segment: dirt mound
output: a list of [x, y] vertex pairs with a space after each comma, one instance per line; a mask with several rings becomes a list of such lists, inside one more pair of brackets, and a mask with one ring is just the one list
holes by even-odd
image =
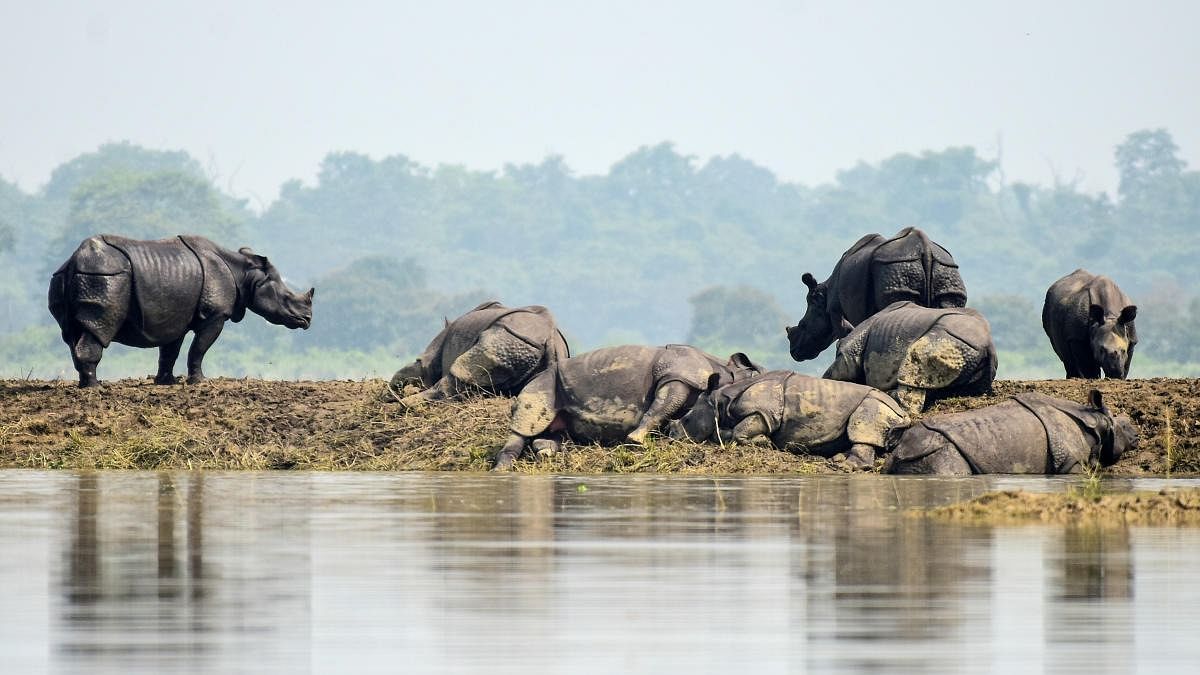
[[[509, 400], [480, 398], [458, 403], [440, 403], [415, 412], [401, 412], [382, 381], [295, 382], [213, 379], [198, 385], [154, 386], [147, 380], [125, 380], [106, 384], [100, 389], [81, 390], [67, 382], [0, 380], [0, 466], [39, 468], [128, 468], [440, 470], [485, 470], [506, 436]], [[1092, 385], [1102, 389], [1111, 407], [1130, 415], [1143, 431], [1140, 449], [1111, 470], [1120, 475], [1166, 474], [1168, 446], [1173, 473], [1200, 473], [1200, 380], [1156, 379], [1091, 383], [1079, 381], [997, 382], [994, 396], [945, 400], [936, 403], [926, 415], [981, 407], [1020, 391], [1037, 391], [1082, 402]], [[657, 439], [644, 446], [603, 447], [565, 444], [564, 452], [546, 460], [518, 462], [518, 470], [530, 472], [660, 472], [708, 474], [841, 472], [840, 466], [819, 458], [798, 456], [766, 446], [722, 447]]]
[[1004, 524], [1028, 522], [1075, 524], [1124, 525], [1200, 525], [1200, 490], [1193, 489], [1173, 491], [1164, 489], [1160, 493], [1140, 492], [1091, 496], [1071, 492], [1064, 494], [1038, 494], [1019, 491], [1008, 491], [989, 493], [967, 502], [940, 507], [926, 512], [930, 516], [954, 521], [985, 524]]

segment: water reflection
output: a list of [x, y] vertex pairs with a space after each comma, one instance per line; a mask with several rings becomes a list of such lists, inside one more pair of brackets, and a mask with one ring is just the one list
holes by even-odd
[[[883, 477], [710, 478], [244, 473], [47, 473], [0, 471], [0, 581], [12, 589], [0, 622], [16, 670], [87, 670], [91, 672], [407, 670], [426, 672], [683, 672], [907, 669], [928, 672], [1042, 668], [1105, 671], [1180, 664], [1200, 656], [1191, 634], [1200, 611], [1200, 532], [1165, 528], [1099, 529], [1078, 526], [966, 527], [905, 515], [906, 509], [965, 499], [1011, 479], [930, 480]], [[1029, 480], [1025, 486], [1062, 490], [1063, 482]]]

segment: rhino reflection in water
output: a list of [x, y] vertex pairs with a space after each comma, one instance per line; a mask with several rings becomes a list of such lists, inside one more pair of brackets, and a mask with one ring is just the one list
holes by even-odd
[[1131, 420], [1124, 415], [1114, 416], [1104, 403], [1099, 390], [1091, 390], [1086, 406], [1032, 392], [1019, 394], [1002, 403], [970, 411], [930, 416], [913, 425], [895, 443], [883, 471], [898, 474], [966, 475], [990, 473], [1037, 474], [1062, 474], [1083, 472], [1085, 468], [1112, 465], [1125, 453], [1137, 447], [1138, 433]]
[[81, 387], [97, 386], [96, 367], [111, 341], [136, 347], [160, 347], [157, 384], [174, 384], [173, 369], [187, 331], [195, 332], [187, 359], [189, 384], [203, 380], [202, 359], [223, 329], [226, 320], [240, 321], [248, 309], [275, 324], [306, 329], [311, 325], [313, 289], [302, 295], [289, 290], [270, 261], [245, 247], [234, 253], [202, 237], [184, 235], [156, 241], [140, 241], [112, 235], [99, 235], [85, 240], [51, 278], [48, 296], [49, 310], [59, 324], [64, 342], [70, 347]]
[[532, 438], [538, 452], [557, 451], [561, 432], [566, 431], [575, 441], [613, 443], [627, 440], [641, 443], [649, 432], [658, 430], [663, 423], [684, 413], [696, 400], [699, 394], [758, 373], [762, 370], [741, 353], [734, 354], [726, 363], [696, 348], [684, 345], [668, 345], [664, 347], [626, 346], [603, 348], [560, 361], [538, 375], [525, 386], [512, 404], [511, 435], [497, 455], [495, 469], [508, 469]]
[[830, 457], [845, 451], [849, 465], [861, 467], [871, 466], [891, 430], [909, 424], [909, 418], [897, 402], [882, 392], [868, 386], [807, 376], [790, 371], [771, 371], [743, 381], [727, 385], [701, 397], [683, 419], [672, 425], [672, 435], [685, 435], [695, 441], [706, 441], [717, 437], [741, 443], [763, 436], [779, 448]]

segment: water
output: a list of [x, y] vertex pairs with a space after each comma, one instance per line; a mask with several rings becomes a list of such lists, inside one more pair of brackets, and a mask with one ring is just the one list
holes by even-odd
[[[831, 476], [786, 478], [576, 477], [340, 473], [95, 473], [0, 471], [0, 640], [4, 672], [74, 671], [103, 672], [461, 672], [516, 673], [910, 671], [929, 672], [1068, 670], [1112, 672], [1192, 669], [1200, 656], [1200, 530], [1176, 528], [964, 527], [904, 515], [907, 509], [969, 498], [996, 486], [1061, 491], [1069, 483], [1059, 479], [945, 479]], [[1133, 481], [1120, 486], [1156, 489], [1163, 481]]]

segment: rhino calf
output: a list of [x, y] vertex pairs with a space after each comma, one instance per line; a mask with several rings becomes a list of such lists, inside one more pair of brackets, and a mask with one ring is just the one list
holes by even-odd
[[481, 391], [506, 396], [515, 395], [536, 375], [555, 363], [569, 357], [569, 347], [549, 310], [540, 306], [509, 308], [493, 301], [484, 303], [447, 324], [414, 362], [398, 370], [391, 379], [391, 388], [398, 389], [407, 384], [415, 384], [425, 388], [422, 392], [403, 398], [401, 405], [412, 407], [431, 401], [457, 398], [467, 391]]
[[1127, 416], [1114, 416], [1105, 405], [1099, 391], [1091, 390], [1087, 406], [1031, 392], [1019, 394], [1002, 403], [974, 410], [928, 417], [909, 428], [894, 443], [884, 469], [886, 473], [909, 474], [965, 475], [991, 473], [1030, 474], [1061, 474], [1082, 472], [1085, 467], [1108, 466], [1118, 461], [1122, 454], [1136, 447], [1138, 433]]
[[672, 434], [701, 442], [716, 438], [742, 443], [761, 437], [767, 438], [778, 448], [830, 457], [846, 452], [846, 461], [853, 466], [868, 467], [874, 464], [876, 453], [884, 450], [888, 434], [895, 428], [908, 426], [910, 418], [894, 399], [869, 386], [806, 376], [792, 371], [770, 371], [745, 380], [727, 385], [701, 397], [678, 423], [672, 423]]
[[1055, 352], [1064, 364], [1067, 378], [1099, 379], [1102, 373], [1112, 379], [1125, 379], [1128, 375], [1134, 349], [1138, 341], [1134, 322], [1138, 309], [1110, 277], [1092, 274], [1083, 269], [1078, 269], [1051, 285], [1047, 292], [1042, 314], [1043, 326]]
[[929, 308], [908, 301], [894, 303], [864, 321], [838, 343], [836, 359], [824, 374], [826, 378], [864, 384], [888, 392], [911, 414], [918, 414], [932, 400], [948, 396], [977, 394], [989, 391], [996, 374], [997, 360], [988, 322], [978, 311], [968, 308]]
[[755, 374], [762, 371], [740, 352], [724, 362], [694, 347], [683, 345], [668, 345], [664, 347], [626, 346], [603, 348], [557, 362], [533, 378], [514, 399], [510, 426], [511, 436], [497, 454], [494, 469], [508, 469], [532, 439], [539, 452], [550, 453], [556, 451], [564, 431], [577, 441], [609, 443], [627, 441], [641, 443], [649, 432], [658, 430], [663, 423], [686, 412], [701, 393]]
[[156, 241], [140, 241], [112, 235], [99, 235], [84, 240], [68, 260], [51, 276], [47, 306], [60, 327], [63, 340], [70, 348], [80, 387], [97, 386], [96, 367], [111, 341], [136, 347], [160, 347], [157, 384], [174, 384], [173, 369], [187, 331], [195, 333], [187, 357], [189, 384], [203, 380], [202, 359], [223, 329], [226, 320], [240, 321], [248, 308], [271, 322], [291, 328], [307, 328], [311, 325], [313, 289], [302, 295], [291, 292], [266, 257], [255, 255], [248, 247], [232, 252], [204, 238], [184, 235]]

